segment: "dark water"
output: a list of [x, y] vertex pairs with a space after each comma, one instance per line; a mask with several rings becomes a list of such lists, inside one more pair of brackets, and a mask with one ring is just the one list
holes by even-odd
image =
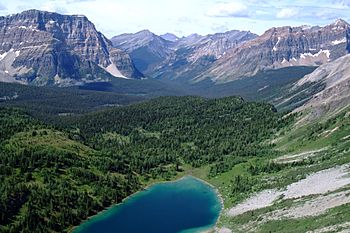
[[134, 195], [121, 204], [107, 210], [88, 221], [77, 228], [73, 233], [172, 233], [183, 232], [190, 233], [208, 229], [214, 226], [221, 210], [221, 203], [215, 191], [206, 184], [195, 178], [188, 176], [174, 182], [162, 183], [151, 186], [148, 190], [140, 192]]

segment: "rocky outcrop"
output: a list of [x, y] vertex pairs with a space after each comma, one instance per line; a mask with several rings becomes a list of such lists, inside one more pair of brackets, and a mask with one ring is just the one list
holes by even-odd
[[75, 15], [61, 15], [56, 13], [46, 12], [35, 10], [29, 10], [21, 13], [4, 17], [0, 17], [0, 75], [4, 73], [21, 82], [37, 85], [54, 85], [63, 86], [81, 84], [87, 82], [102, 80], [107, 80], [114, 77], [139, 78], [143, 76], [134, 66], [130, 58], [125, 52], [113, 48], [112, 44], [104, 35], [97, 31], [94, 25], [85, 16]]
[[337, 20], [336, 22], [324, 27], [308, 27], [310, 26], [272, 28], [267, 31], [261, 36], [242, 45], [226, 52], [226, 54], [213, 64], [211, 68], [196, 78], [199, 79], [211, 78], [213, 80], [220, 82], [224, 82], [234, 80], [240, 78], [254, 75], [259, 71], [267, 69], [273, 69], [290, 66], [318, 66], [334, 60], [346, 54], [347, 52], [347, 32], [349, 28], [349, 24], [342, 20]]

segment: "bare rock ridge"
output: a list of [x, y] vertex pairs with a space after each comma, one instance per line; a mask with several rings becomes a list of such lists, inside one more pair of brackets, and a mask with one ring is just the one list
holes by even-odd
[[81, 84], [87, 82], [106, 80], [116, 77], [129, 78], [139, 78], [143, 76], [135, 67], [128, 54], [121, 50], [114, 48], [109, 40], [101, 33], [97, 31], [94, 25], [85, 16], [77, 15], [63, 15], [55, 13], [33, 10], [29, 10], [18, 14], [2, 17], [0, 17], [0, 76], [2, 81], [15, 81], [27, 84], [42, 85], [51, 85], [64, 86]]
[[273, 69], [291, 66], [318, 66], [334, 60], [348, 53], [349, 45], [349, 40], [348, 33], [350, 25], [341, 19], [329, 25], [322, 27], [316, 26], [312, 27], [308, 26], [271, 28], [262, 35], [226, 52], [225, 56], [215, 62], [208, 70], [197, 77], [197, 79], [201, 79], [210, 78], [219, 82], [225, 82], [248, 76], [253, 76], [259, 71], [269, 69]]

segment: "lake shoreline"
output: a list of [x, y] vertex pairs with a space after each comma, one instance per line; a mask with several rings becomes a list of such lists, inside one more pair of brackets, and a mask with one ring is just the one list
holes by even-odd
[[158, 181], [152, 182], [139, 190], [136, 192], [126, 197], [120, 202], [106, 207], [97, 213], [93, 215], [90, 216], [84, 220], [78, 225], [74, 226], [69, 229], [68, 230], [69, 233], [75, 233], [73, 232], [82, 225], [87, 223], [97, 216], [102, 214], [108, 211], [112, 208], [114, 208], [122, 204], [123, 204], [130, 199], [133, 198], [142, 192], [148, 191], [151, 188], [156, 185], [160, 184], [175, 183], [187, 178], [188, 177], [190, 177], [206, 185], [212, 189], [215, 193], [220, 203], [220, 211], [218, 215], [217, 219], [214, 225], [203, 231], [203, 233], [206, 232], [212, 232], [212, 230], [215, 230], [217, 226], [217, 222], [218, 222], [221, 216], [224, 209], [224, 204], [223, 206], [224, 201], [222, 196], [217, 188], [213, 185], [207, 181], [197, 177], [190, 174], [186, 174], [174, 180], [166, 181]]

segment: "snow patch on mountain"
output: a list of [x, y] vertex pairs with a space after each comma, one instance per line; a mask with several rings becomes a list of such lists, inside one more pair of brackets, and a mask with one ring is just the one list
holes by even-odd
[[330, 50], [322, 50], [321, 48], [321, 50], [314, 54], [310, 52], [300, 54], [299, 58], [294, 57], [288, 60], [287, 58], [283, 58], [282, 62], [278, 62], [274, 65], [277, 67], [297, 66], [304, 66], [302, 65], [309, 66], [317, 66], [317, 65], [326, 63], [330, 61], [330, 57], [331, 53]]
[[273, 48], [273, 51], [277, 51], [277, 47], [281, 40], [281, 37], [278, 37], [278, 41], [277, 42]]
[[303, 59], [307, 59], [309, 57], [316, 58], [322, 56], [324, 55], [322, 54], [326, 55], [327, 58], [331, 57], [330, 56], [330, 51], [328, 50], [322, 50], [322, 49], [317, 53], [313, 54], [309, 52], [310, 53], [304, 53], [300, 55], [300, 58]]
[[343, 39], [339, 40], [335, 40], [331, 42], [332, 45], [336, 45], [344, 43], [346, 43], [346, 41], [347, 41], [345, 37]]

